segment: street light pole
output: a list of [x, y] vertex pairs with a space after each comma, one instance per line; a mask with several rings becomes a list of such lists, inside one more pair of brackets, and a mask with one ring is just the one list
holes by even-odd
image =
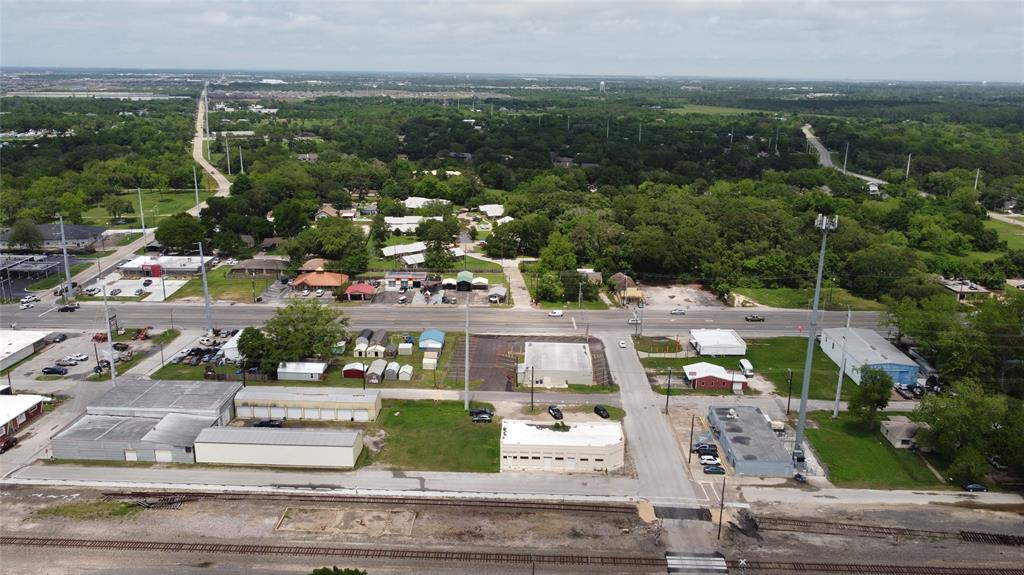
[[116, 376], [117, 377], [113, 344], [113, 334], [111, 329], [111, 325], [108, 305], [106, 285], [102, 284], [102, 289], [104, 309], [104, 314], [106, 326], [108, 349], [110, 356], [110, 366], [111, 380], [116, 387], [117, 384]]
[[828, 232], [836, 230], [838, 223], [838, 215], [827, 216], [823, 214], [818, 214], [815, 225], [816, 229], [821, 230], [822, 235], [814, 294], [808, 332], [808, 342], [803, 375], [800, 406], [793, 453], [794, 459], [798, 461], [803, 458], [803, 444], [806, 421], [806, 415], [813, 355], [818, 317], [818, 310]]
[[146, 230], [143, 205], [141, 193], [141, 189], [137, 188], [140, 215], [143, 240], [145, 244]]
[[[844, 334], [841, 355], [842, 359], [838, 379], [834, 408], [832, 417], [834, 419], [838, 417], [840, 399], [845, 372], [846, 359], [845, 350], [847, 340], [847, 336]], [[848, 313], [846, 325], [847, 331], [849, 330], [851, 321], [852, 309], [848, 305]]]
[[213, 331], [213, 324], [212, 311], [209, 291], [202, 242], [197, 242], [199, 249], [200, 264], [203, 288], [204, 290], [205, 306], [207, 325], [207, 335], [212, 337]]
[[469, 329], [470, 321], [470, 308], [469, 304], [471, 292], [466, 295], [465, 318], [465, 347], [464, 370], [464, 409], [468, 411], [470, 402], [469, 393], [469, 367], [470, 337]]
[[66, 301], [68, 297], [72, 292], [72, 282], [66, 241], [62, 214], [58, 213], [61, 237], [61, 242], [65, 271], [65, 282], [64, 289], [62, 293], [62, 297]]

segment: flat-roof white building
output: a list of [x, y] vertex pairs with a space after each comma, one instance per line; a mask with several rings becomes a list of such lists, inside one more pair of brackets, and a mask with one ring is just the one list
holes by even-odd
[[123, 376], [118, 378], [118, 385], [87, 405], [86, 412], [91, 415], [104, 415], [124, 417], [139, 417], [160, 418], [170, 413], [177, 413], [207, 417], [216, 420], [215, 424], [226, 425], [234, 418], [233, 397], [243, 386], [241, 382], [204, 380], [200, 381], [164, 381], [132, 379]]
[[450, 201], [446, 199], [434, 198], [428, 198], [415, 196], [411, 196], [402, 201], [407, 209], [419, 209], [425, 207], [429, 204], [434, 203], [441, 205], [446, 205], [450, 204]]
[[0, 370], [6, 370], [45, 346], [45, 339], [52, 332], [46, 331], [20, 330], [0, 329]]
[[0, 435], [12, 435], [25, 424], [38, 415], [42, 414], [43, 404], [52, 401], [48, 397], [32, 394], [18, 394], [16, 395], [0, 395]]
[[334, 421], [371, 421], [376, 419], [381, 407], [380, 391], [374, 390], [363, 390], [323, 387], [257, 387], [245, 387], [236, 394], [234, 400], [236, 415], [241, 418], [267, 418], [297, 420]]
[[520, 383], [549, 387], [557, 387], [564, 388], [571, 384], [590, 385], [594, 384], [594, 369], [589, 345], [584, 343], [546, 342], [525, 342], [525, 359], [519, 366], [519, 379]]
[[500, 443], [500, 470], [508, 471], [602, 472], [616, 469], [624, 466], [624, 437], [621, 424], [617, 422], [586, 422], [567, 424], [567, 430], [555, 430], [554, 425], [524, 420], [503, 420]]
[[197, 463], [267, 466], [329, 468], [353, 468], [362, 449], [362, 433], [358, 431], [317, 429], [271, 429], [248, 427], [215, 427], [202, 430], [195, 441], [195, 458]]
[[746, 354], [746, 342], [732, 329], [692, 329], [690, 333], [690, 343], [700, 355], [725, 356], [741, 356]]
[[504, 206], [501, 204], [486, 204], [484, 205], [479, 205], [478, 210], [489, 218], [501, 218], [504, 214]]
[[281, 362], [278, 367], [277, 376], [278, 380], [305, 381], [321, 381], [327, 368], [327, 363], [317, 362]]
[[204, 266], [209, 270], [212, 266], [213, 256], [205, 256], [201, 258], [197, 256], [159, 256], [141, 255], [117, 267], [123, 275], [130, 276], [159, 277], [166, 275], [192, 275], [199, 274]]

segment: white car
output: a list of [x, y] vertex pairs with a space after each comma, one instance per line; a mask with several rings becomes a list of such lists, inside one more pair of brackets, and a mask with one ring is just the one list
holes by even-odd
[[316, 292], [315, 291], [317, 297], [321, 297], [325, 294], [325, 290], [321, 288], [319, 289], [317, 289]]
[[564, 316], [564, 312], [561, 310], [556, 310], [548, 312], [548, 317], [552, 317], [559, 318]]
[[670, 313], [670, 315], [685, 315], [686, 313], [685, 309], [681, 308], [674, 308]]
[[79, 353], [78, 354], [74, 354], [70, 356], [68, 356], [76, 361], [83, 362], [88, 360], [89, 356], [85, 354]]
[[304, 297], [308, 297], [310, 293], [311, 292], [307, 289], [301, 292], [301, 296]]
[[40, 301], [38, 297], [34, 295], [27, 295], [20, 299], [21, 304], [22, 303], [29, 303], [36, 302]]
[[23, 310], [29, 309], [34, 307], [34, 304], [30, 302], [24, 302], [26, 303], [21, 303], [19, 307], [22, 311]]
[[213, 344], [214, 342], [211, 338], [205, 337], [204, 337], [199, 340], [199, 344], [205, 346], [209, 346]]
[[624, 340], [619, 340], [618, 344], [620, 348], [626, 348], [627, 346], [626, 341]]
[[236, 265], [240, 262], [237, 259], [231, 258], [226, 261], [226, 263], [229, 265]]
[[710, 465], [720, 465], [721, 463], [720, 458], [710, 455], [701, 455], [699, 459], [699, 463], [703, 466]]

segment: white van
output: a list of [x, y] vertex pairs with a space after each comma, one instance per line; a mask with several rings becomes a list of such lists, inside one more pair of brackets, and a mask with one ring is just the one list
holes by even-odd
[[753, 367], [750, 361], [746, 359], [741, 359], [739, 362], [740, 372], [746, 377], [750, 377], [754, 375]]

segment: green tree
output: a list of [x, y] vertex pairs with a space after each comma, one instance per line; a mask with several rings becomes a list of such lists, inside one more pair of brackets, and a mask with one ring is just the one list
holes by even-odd
[[917, 271], [921, 271], [920, 261], [912, 250], [887, 244], [879, 244], [852, 253], [847, 260], [843, 275], [845, 285], [855, 294], [867, 298], [877, 298], [882, 295], [889, 294], [900, 281], [911, 276]]
[[385, 221], [385, 217], [383, 213], [376, 213], [373, 218], [370, 230], [370, 235], [374, 240], [378, 246], [383, 245], [386, 241], [390, 232], [388, 227]]
[[557, 231], [550, 233], [547, 245], [540, 252], [539, 270], [559, 273], [558, 272], [568, 271], [576, 269], [576, 262], [575, 247], [568, 237]]
[[37, 250], [42, 246], [43, 240], [42, 234], [35, 224], [31, 220], [25, 219], [20, 219], [15, 221], [8, 233], [7, 243], [11, 246], [20, 246], [25, 249], [30, 250]]
[[244, 359], [247, 365], [259, 367], [264, 373], [271, 373], [276, 367], [276, 365], [264, 361], [268, 355], [270, 343], [263, 331], [258, 328], [248, 327], [243, 330], [238, 342], [238, 347], [240, 354]]
[[119, 220], [123, 215], [133, 213], [134, 211], [133, 203], [122, 197], [114, 194], [110, 194], [105, 196], [102, 202], [102, 206], [108, 213], [113, 220]]
[[535, 296], [538, 300], [555, 302], [560, 301], [564, 301], [564, 288], [558, 273], [552, 272], [544, 272], [537, 277], [535, 291]]
[[319, 221], [316, 228], [312, 231], [316, 246], [315, 251], [324, 257], [330, 259], [340, 260], [355, 252], [366, 252], [366, 239], [361, 228], [357, 226], [347, 219], [339, 218], [326, 218]]
[[861, 370], [861, 381], [855, 390], [848, 406], [849, 412], [865, 423], [873, 423], [877, 421], [879, 411], [884, 410], [888, 403], [893, 390], [893, 382], [890, 376], [883, 370], [864, 366]]
[[264, 331], [269, 342], [269, 349], [265, 357], [275, 364], [287, 361], [295, 361], [306, 358], [326, 358], [331, 356], [333, 346], [344, 337], [347, 320], [340, 311], [328, 306], [321, 306], [317, 301], [293, 300], [286, 306], [278, 309], [272, 318], [265, 323]]
[[936, 450], [951, 461], [950, 474], [958, 481], [976, 480], [986, 472], [985, 453], [989, 453], [998, 442], [1000, 431], [1008, 413], [1007, 396], [999, 394], [987, 394], [979, 383], [967, 380], [951, 385], [944, 394], [927, 394], [913, 414], [916, 420], [928, 423], [929, 427], [921, 432], [924, 443]]
[[168, 248], [175, 251], [188, 251], [196, 249], [196, 244], [204, 238], [205, 230], [200, 220], [186, 213], [180, 213], [162, 220], [158, 226], [155, 235], [156, 240]]
[[424, 260], [424, 266], [429, 269], [442, 270], [451, 269], [454, 264], [454, 259], [450, 251], [444, 246], [430, 245], [425, 253]]
[[275, 232], [280, 237], [292, 237], [308, 227], [312, 220], [311, 214], [316, 208], [310, 206], [309, 202], [293, 198], [282, 202], [274, 207], [273, 213]]
[[85, 210], [85, 197], [83, 193], [79, 192], [64, 192], [57, 200], [57, 207], [58, 211], [64, 219], [72, 223], [81, 223], [83, 220], [83, 213]]

